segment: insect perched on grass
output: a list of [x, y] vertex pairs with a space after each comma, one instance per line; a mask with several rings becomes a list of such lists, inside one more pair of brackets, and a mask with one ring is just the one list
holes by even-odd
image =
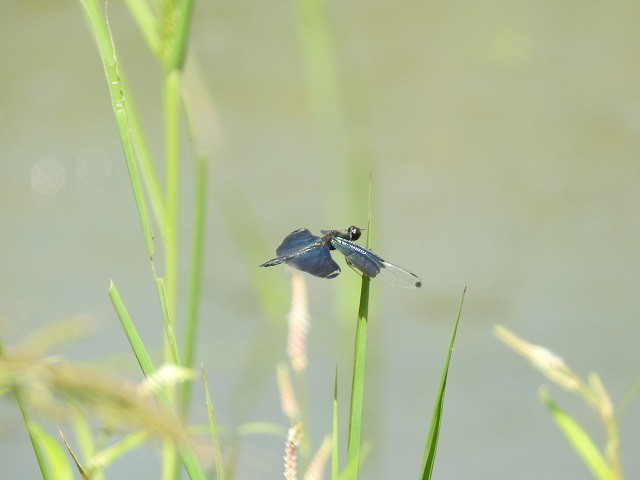
[[322, 237], [314, 236], [307, 228], [296, 230], [287, 236], [276, 250], [278, 257], [259, 265], [263, 267], [267, 267], [285, 263], [295, 268], [318, 277], [330, 279], [336, 276], [342, 271], [330, 254], [330, 250], [337, 250], [344, 255], [347, 264], [360, 273], [372, 278], [394, 286], [406, 288], [420, 288], [422, 283], [419, 277], [405, 269], [386, 261], [377, 255], [354, 242], [361, 236], [361, 229], [355, 226], [351, 226], [345, 230], [321, 230]]

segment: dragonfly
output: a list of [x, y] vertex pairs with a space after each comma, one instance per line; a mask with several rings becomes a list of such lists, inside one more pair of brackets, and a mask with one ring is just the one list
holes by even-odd
[[294, 231], [285, 237], [281, 244], [275, 251], [278, 256], [260, 265], [260, 267], [268, 267], [285, 263], [297, 269], [321, 278], [332, 279], [340, 274], [341, 269], [331, 256], [331, 250], [337, 250], [344, 256], [347, 264], [359, 273], [373, 279], [395, 286], [406, 288], [420, 288], [423, 284], [418, 276], [403, 268], [388, 262], [379, 256], [355, 242], [361, 235], [362, 229], [353, 225], [344, 230], [321, 230], [322, 236], [313, 235], [308, 229], [302, 228]]

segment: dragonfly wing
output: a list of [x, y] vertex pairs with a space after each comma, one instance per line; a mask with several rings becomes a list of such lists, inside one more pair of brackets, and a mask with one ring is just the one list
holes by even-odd
[[348, 264], [369, 277], [391, 285], [406, 288], [420, 288], [422, 284], [420, 279], [414, 274], [403, 268], [388, 262], [372, 252], [353, 242], [337, 237], [332, 240], [334, 247], [343, 254]]
[[277, 256], [285, 256], [294, 254], [299, 251], [314, 244], [320, 238], [313, 235], [307, 228], [297, 230], [288, 235], [282, 242], [280, 246], [276, 250]]
[[329, 246], [327, 245], [320, 245], [302, 252], [289, 260], [286, 263], [300, 270], [311, 274], [318, 277], [330, 279], [336, 277], [341, 271], [341, 269], [331, 256]]

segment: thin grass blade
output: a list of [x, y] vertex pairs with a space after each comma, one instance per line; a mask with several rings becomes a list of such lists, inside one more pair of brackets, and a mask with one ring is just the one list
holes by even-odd
[[[356, 334], [354, 354], [354, 365], [350, 406], [348, 441], [347, 449], [348, 453], [347, 470], [352, 472], [352, 479], [357, 480], [360, 461], [361, 432], [366, 356], [366, 346], [368, 319], [368, 313], [370, 278], [363, 274], [362, 278], [360, 299], [356, 329]], [[368, 212], [366, 247], [370, 248], [371, 228], [371, 208], [372, 176], [370, 171], [369, 179]]]
[[554, 403], [545, 388], [541, 388], [539, 395], [540, 399], [550, 411], [554, 421], [569, 443], [596, 479], [601, 480], [615, 480], [618, 478], [610, 467], [603, 456], [585, 430], [569, 415]]
[[[145, 376], [149, 377], [153, 374], [155, 370], [150, 358], [116, 289], [112, 281], [109, 291], [109, 296], [124, 329], [132, 349]], [[195, 455], [189, 446], [184, 444], [177, 445], [179, 455], [183, 465], [188, 474], [191, 479], [205, 479], [204, 474]], [[172, 404], [166, 392], [161, 390], [155, 394], [156, 398], [166, 407], [172, 409]]]
[[212, 402], [211, 402], [207, 379], [204, 367], [202, 367], [202, 375], [205, 392], [207, 409], [210, 429], [214, 450], [214, 457], [216, 469], [216, 475], [218, 480], [225, 480], [222, 458], [217, 435], [217, 431]]
[[435, 460], [444, 403], [444, 397], [451, 355], [453, 350], [466, 290], [466, 287], [463, 292], [459, 308], [457, 314], [444, 365], [439, 388], [437, 393], [436, 402], [432, 415], [431, 422], [423, 457], [421, 480], [427, 480], [431, 478]]
[[[73, 424], [76, 442], [78, 443], [81, 455], [85, 459], [90, 459], [95, 453], [95, 444], [91, 428], [86, 418], [78, 408], [74, 408], [72, 411]], [[102, 471], [94, 471], [91, 475], [91, 480], [104, 480], [104, 475]]]
[[55, 438], [50, 435], [37, 423], [31, 421], [30, 426], [30, 430], [41, 447], [48, 466], [48, 470], [54, 480], [73, 480], [73, 473], [64, 450]]
[[77, 469], [81, 476], [83, 480], [90, 480], [89, 476], [87, 475], [78, 458], [73, 451], [67, 440], [61, 430], [59, 430], [60, 435], [68, 451], [75, 463]]
[[[35, 435], [31, 429], [31, 421], [19, 391], [14, 388], [14, 396], [18, 405], [30, 439], [40, 470], [43, 480], [49, 480], [50, 477], [46, 465], [42, 452], [42, 450]], [[5, 353], [4, 347], [1, 337], [0, 339], [0, 360], [4, 357]]]
[[[201, 294], [202, 274], [204, 259], [205, 220], [207, 189], [207, 157], [202, 153], [198, 158], [198, 166], [196, 176], [195, 215], [192, 239], [193, 243], [191, 260], [189, 293], [185, 323], [184, 340], [182, 349], [184, 366], [188, 368], [193, 368], [194, 359], [197, 342], [198, 319]], [[188, 410], [192, 388], [192, 383], [184, 383], [181, 392], [181, 407], [183, 414]]]
[[144, 375], [148, 377], [154, 373], [155, 369], [148, 353], [142, 342], [123, 302], [113, 282], [111, 283], [108, 294], [128, 340], [131, 347]]
[[128, 117], [125, 88], [120, 79], [113, 41], [108, 23], [97, 0], [80, 0], [85, 9], [91, 30], [94, 34], [102, 61], [112, 102], [113, 109], [129, 175], [148, 253], [151, 259], [154, 252], [151, 229], [146, 203], [143, 193], [135, 157], [135, 152]]

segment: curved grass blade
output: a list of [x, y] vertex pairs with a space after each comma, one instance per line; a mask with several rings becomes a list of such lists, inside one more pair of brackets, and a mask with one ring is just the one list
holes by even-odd
[[428, 436], [423, 457], [421, 477], [422, 480], [427, 480], [431, 478], [434, 465], [441, 422], [444, 401], [444, 397], [450, 361], [461, 314], [463, 304], [466, 291], [465, 286], [462, 296], [445, 361], [440, 383], [433, 412]]
[[[43, 480], [49, 480], [50, 477], [46, 465], [41, 448], [35, 434], [31, 429], [31, 421], [19, 391], [14, 388], [14, 396], [21, 412], [28, 433], [39, 467]], [[0, 338], [0, 361], [4, 357], [5, 353], [3, 344]]]
[[541, 388], [539, 392], [540, 399], [548, 408], [556, 424], [574, 450], [582, 460], [594, 477], [600, 480], [615, 480], [618, 478], [608, 464], [589, 436], [576, 421], [553, 402], [546, 389]]
[[71, 467], [68, 462], [65, 452], [57, 441], [38, 424], [33, 421], [30, 425], [30, 431], [31, 431], [41, 447], [52, 477], [58, 480], [73, 480], [73, 473]]

